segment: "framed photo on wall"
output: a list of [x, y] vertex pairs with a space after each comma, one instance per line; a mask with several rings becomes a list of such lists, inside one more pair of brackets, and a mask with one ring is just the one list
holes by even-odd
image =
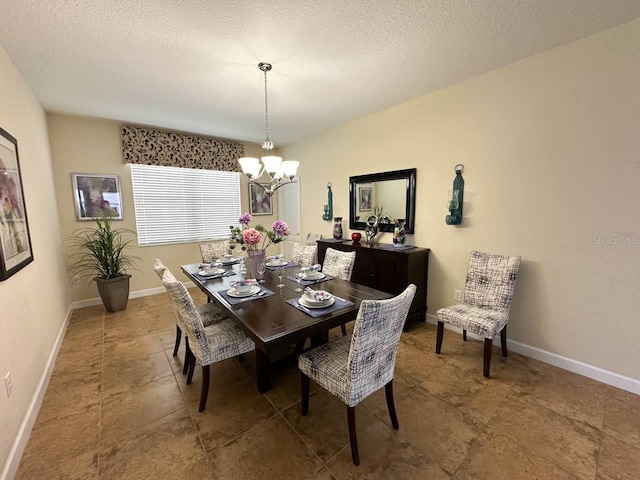
[[77, 220], [83, 221], [86, 220], [91, 220], [96, 217], [111, 216], [115, 220], [123, 220], [123, 214], [121, 193], [119, 175], [103, 174], [71, 173]]
[[[272, 208], [271, 197], [265, 193], [265, 190], [259, 185], [253, 183], [249, 183], [249, 195], [250, 213], [253, 215], [272, 215]], [[266, 184], [263, 186], [267, 187], [270, 185]]]
[[0, 259], [0, 281], [7, 279], [33, 261], [28, 223], [18, 156], [17, 140], [2, 128], [0, 128]]
[[359, 211], [372, 211], [372, 187], [359, 187]]

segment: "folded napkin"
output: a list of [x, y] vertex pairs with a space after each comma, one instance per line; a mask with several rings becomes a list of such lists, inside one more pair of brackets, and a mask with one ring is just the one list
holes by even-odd
[[314, 265], [307, 267], [303, 267], [300, 269], [301, 273], [310, 272], [319, 272], [321, 269], [321, 265], [319, 264], [314, 264]]
[[309, 287], [305, 287], [304, 291], [304, 295], [305, 294], [313, 298], [315, 301], [320, 302], [327, 300], [332, 296], [329, 292], [323, 291], [322, 290], [318, 291], [314, 290]]
[[256, 279], [241, 279], [239, 280], [234, 280], [230, 282], [230, 286], [234, 287], [237, 285], [241, 286], [250, 285], [258, 285], [258, 283]]

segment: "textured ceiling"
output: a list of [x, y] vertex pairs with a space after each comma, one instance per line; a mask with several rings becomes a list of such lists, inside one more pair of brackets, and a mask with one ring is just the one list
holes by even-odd
[[277, 146], [291, 142], [591, 34], [640, 17], [640, 0], [225, 0], [0, 0], [0, 42], [47, 111], [100, 117], [255, 142], [264, 139], [263, 77], [256, 64], [262, 60], [274, 64], [268, 78], [271, 138]]

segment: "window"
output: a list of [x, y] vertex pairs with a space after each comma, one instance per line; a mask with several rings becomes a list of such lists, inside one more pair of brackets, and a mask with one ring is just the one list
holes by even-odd
[[131, 170], [138, 241], [139, 245], [155, 245], [175, 243], [197, 242], [204, 240], [228, 238], [230, 233], [229, 226], [237, 224], [241, 211], [239, 173], [231, 172], [131, 164]]

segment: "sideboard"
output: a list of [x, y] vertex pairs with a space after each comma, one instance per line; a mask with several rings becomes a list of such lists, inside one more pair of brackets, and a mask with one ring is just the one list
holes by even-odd
[[400, 293], [411, 283], [416, 284], [417, 290], [409, 312], [408, 318], [416, 318], [424, 322], [427, 309], [427, 290], [429, 249], [416, 247], [408, 249], [402, 248], [396, 248], [388, 244], [362, 244], [349, 241], [342, 243], [322, 240], [318, 240], [318, 260], [321, 265], [324, 261], [326, 249], [331, 248], [347, 252], [356, 251], [356, 257], [351, 280], [364, 285], [396, 295]]

